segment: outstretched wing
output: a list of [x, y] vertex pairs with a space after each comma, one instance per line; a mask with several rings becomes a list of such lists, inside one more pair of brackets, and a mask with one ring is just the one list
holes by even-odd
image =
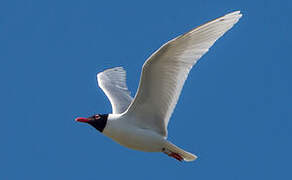
[[101, 88], [111, 102], [113, 114], [118, 114], [122, 113], [127, 109], [133, 98], [131, 97], [126, 84], [126, 74], [125, 70], [121, 67], [114, 67], [116, 68], [109, 69], [97, 74], [97, 79], [99, 87]]
[[175, 107], [185, 81], [190, 70], [200, 57], [205, 54], [218, 38], [219, 38], [233, 26], [241, 17], [240, 11], [237, 11], [216, 19], [198, 27], [185, 34], [178, 37], [166, 43], [160, 48], [144, 63], [141, 76], [139, 87], [134, 100], [126, 112], [137, 118], [129, 119], [142, 128], [149, 128], [167, 137], [167, 126], [171, 115]]

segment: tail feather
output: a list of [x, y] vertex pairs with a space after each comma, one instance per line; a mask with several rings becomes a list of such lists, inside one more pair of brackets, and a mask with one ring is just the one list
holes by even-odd
[[193, 154], [183, 150], [183, 149], [180, 148], [168, 141], [168, 143], [166, 145], [166, 149], [174, 153], [176, 153], [180, 155], [185, 161], [193, 161], [197, 159], [197, 156]]

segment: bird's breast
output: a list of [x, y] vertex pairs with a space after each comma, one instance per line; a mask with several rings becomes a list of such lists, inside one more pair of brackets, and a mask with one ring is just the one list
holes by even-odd
[[124, 121], [120, 120], [115, 120], [113, 121], [108, 121], [106, 127], [103, 132], [106, 136], [112, 139], [119, 144], [132, 149], [149, 152], [157, 152], [161, 151], [165, 143], [165, 138], [155, 132], [150, 130], [151, 129], [143, 129], [133, 125], [129, 124]]

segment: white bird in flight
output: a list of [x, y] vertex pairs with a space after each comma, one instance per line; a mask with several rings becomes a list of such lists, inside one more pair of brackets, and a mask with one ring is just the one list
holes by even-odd
[[180, 161], [191, 161], [196, 160], [197, 156], [181, 149], [167, 140], [167, 127], [169, 120], [177, 102], [183, 86], [190, 70], [196, 63], [223, 34], [233, 27], [238, 21], [242, 15], [239, 10], [226, 15], [204, 24], [188, 32], [169, 41], [163, 45], [147, 59], [143, 66], [139, 86], [136, 95], [132, 98], [126, 84], [126, 72], [122, 67], [118, 67], [106, 70], [97, 74], [98, 85], [104, 92], [110, 101], [112, 108], [112, 114], [99, 114], [86, 118], [76, 118], [76, 121], [90, 124], [102, 133], [121, 145], [133, 149], [148, 152], [162, 152]]

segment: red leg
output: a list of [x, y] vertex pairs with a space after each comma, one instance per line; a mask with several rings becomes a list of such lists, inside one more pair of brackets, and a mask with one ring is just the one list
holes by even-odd
[[164, 153], [171, 157], [172, 157], [178, 160], [179, 161], [180, 161], [184, 160], [182, 156], [177, 153], [171, 152], [170, 150], [163, 148], [162, 151]]
[[178, 161], [182, 161], [183, 159], [184, 158], [177, 153], [171, 152], [171, 153], [167, 155], [171, 157], [172, 157], [178, 160]]

